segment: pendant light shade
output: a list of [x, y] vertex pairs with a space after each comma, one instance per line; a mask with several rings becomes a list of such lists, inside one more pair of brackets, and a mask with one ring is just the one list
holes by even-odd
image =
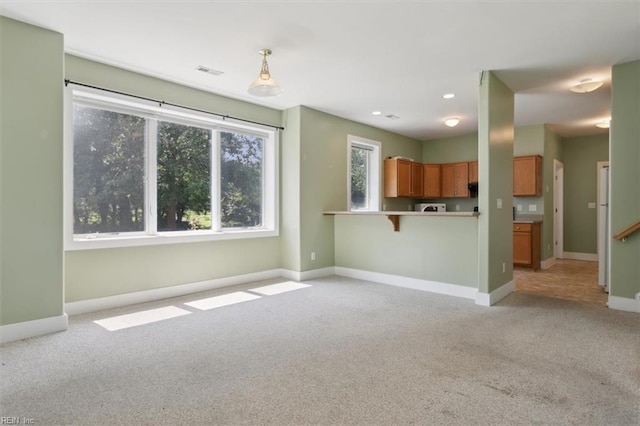
[[255, 96], [262, 97], [279, 96], [282, 92], [282, 91], [278, 83], [272, 78], [270, 74], [266, 57], [271, 55], [272, 51], [269, 49], [263, 49], [258, 52], [263, 56], [262, 66], [259, 74], [255, 81], [251, 83], [248, 89], [248, 93]]

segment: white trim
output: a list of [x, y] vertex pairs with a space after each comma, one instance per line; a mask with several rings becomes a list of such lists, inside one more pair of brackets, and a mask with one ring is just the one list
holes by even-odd
[[297, 282], [309, 280], [335, 275], [335, 267], [327, 267], [306, 271], [296, 271], [285, 269], [281, 269], [281, 277], [289, 279]]
[[597, 262], [598, 260], [598, 255], [596, 254], [591, 253], [569, 252], [565, 252], [564, 251], [563, 256], [564, 259], [575, 260], [592, 261]]
[[0, 326], [0, 343], [5, 343], [43, 335], [67, 330], [68, 326], [68, 317], [66, 313], [58, 316], [22, 322]]
[[608, 307], [611, 309], [630, 312], [640, 313], [640, 301], [629, 298], [618, 297], [609, 295], [608, 298]]
[[340, 267], [335, 267], [335, 274], [341, 276], [359, 279], [401, 287], [441, 294], [470, 299], [474, 299], [478, 290], [474, 287], [470, 287], [454, 284], [445, 283], [394, 275], [355, 269]]
[[551, 257], [542, 261], [541, 262], [541, 269], [548, 269], [555, 265], [557, 262], [556, 258], [555, 257]]
[[65, 308], [66, 313], [70, 315], [76, 315], [135, 304], [142, 303], [190, 294], [230, 286], [281, 277], [281, 269], [274, 269], [265, 271], [227, 277], [204, 281], [160, 288], [110, 296], [66, 303]]
[[515, 291], [515, 283], [513, 279], [507, 283], [503, 285], [489, 294], [477, 292], [475, 299], [477, 305], [486, 306], [491, 306], [495, 304], [507, 296], [511, 293]]

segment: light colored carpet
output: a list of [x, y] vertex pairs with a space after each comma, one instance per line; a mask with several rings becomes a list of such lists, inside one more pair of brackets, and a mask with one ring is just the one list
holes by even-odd
[[[640, 423], [640, 315], [610, 310], [597, 306], [514, 293], [492, 308], [476, 306], [473, 301], [338, 277], [308, 281], [309, 287], [205, 311], [183, 305], [198, 299], [266, 285], [275, 280], [70, 318], [69, 331], [7, 344], [2, 347], [0, 415], [33, 418], [39, 424], [377, 424], [518, 425], [523, 424], [636, 425]], [[194, 313], [155, 323], [109, 332], [92, 321], [136, 311], [173, 305]]]

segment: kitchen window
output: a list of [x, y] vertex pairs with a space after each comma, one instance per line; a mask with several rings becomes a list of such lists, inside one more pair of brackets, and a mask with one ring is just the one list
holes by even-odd
[[73, 123], [65, 156], [66, 213], [65, 240], [67, 250], [267, 236], [277, 235], [276, 206], [276, 134], [275, 130], [223, 122], [205, 115], [190, 113], [150, 104], [133, 102], [123, 97], [110, 98], [91, 92], [72, 90], [70, 111]]
[[380, 211], [380, 155], [381, 143], [349, 135], [348, 138], [348, 209], [351, 211]]

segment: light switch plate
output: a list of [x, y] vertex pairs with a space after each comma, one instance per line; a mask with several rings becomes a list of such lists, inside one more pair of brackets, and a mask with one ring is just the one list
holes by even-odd
[[530, 212], [537, 211], [537, 205], [534, 204], [530, 204], [529, 206], [529, 210]]
[[588, 204], [588, 208], [591, 209], [595, 209], [596, 207], [596, 203], [594, 202], [589, 202]]
[[502, 208], [503, 202], [502, 204], [502, 200], [503, 199], [499, 198], [497, 200], [497, 208], [500, 209]]

